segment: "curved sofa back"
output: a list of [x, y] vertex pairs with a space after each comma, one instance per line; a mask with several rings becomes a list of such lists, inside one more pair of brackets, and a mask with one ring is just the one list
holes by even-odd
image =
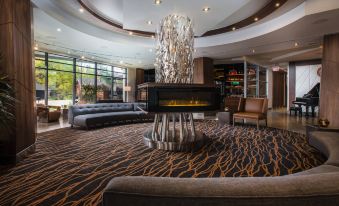
[[100, 113], [116, 112], [127, 111], [138, 111], [137, 106], [140, 106], [141, 108], [145, 108], [145, 105], [142, 103], [99, 103], [97, 104], [88, 104], [74, 105], [69, 107], [68, 116], [68, 120], [70, 124], [73, 124], [74, 120], [74, 116], [75, 117], [79, 115], [91, 114]]
[[276, 205], [283, 206], [287, 205], [310, 206], [333, 206], [339, 205], [339, 165], [336, 164], [339, 162], [339, 133], [325, 132], [320, 133], [315, 132], [310, 134], [309, 141], [310, 145], [318, 149], [328, 157], [327, 162], [323, 165], [295, 174], [277, 177], [248, 177], [226, 178], [185, 178], [137, 177], [121, 177], [113, 178], [107, 186], [104, 192], [103, 199], [104, 206], [108, 206], [112, 205], [116, 206], [143, 205], [151, 206], [160, 205], [164, 206], [177, 205], [209, 205], [218, 206], [225, 205], [229, 206], [250, 205]]
[[327, 165], [331, 165], [339, 167], [339, 132], [314, 131], [316, 132], [311, 132], [309, 135], [309, 144], [314, 147], [321, 151], [327, 158], [327, 161], [323, 164]]
[[339, 173], [329, 173], [325, 174], [317, 174], [301, 176], [261, 177], [218, 178], [171, 178], [149, 177], [124, 177], [114, 178], [106, 187], [103, 199], [104, 206], [143, 206], [141, 205], [154, 206], [191, 205], [232, 206], [249, 205], [254, 206], [271, 205], [288, 206], [292, 205], [305, 206], [323, 205], [330, 206], [334, 206], [339, 204]]

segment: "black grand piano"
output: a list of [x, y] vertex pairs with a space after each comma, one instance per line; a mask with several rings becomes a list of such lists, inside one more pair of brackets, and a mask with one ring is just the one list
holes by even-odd
[[318, 83], [306, 94], [302, 96], [304, 97], [296, 97], [296, 100], [292, 102], [294, 104], [299, 106], [300, 107], [305, 106], [306, 108], [306, 117], [310, 116], [309, 115], [309, 107], [311, 107], [313, 118], [315, 115], [315, 107], [319, 106], [319, 99], [320, 83]]

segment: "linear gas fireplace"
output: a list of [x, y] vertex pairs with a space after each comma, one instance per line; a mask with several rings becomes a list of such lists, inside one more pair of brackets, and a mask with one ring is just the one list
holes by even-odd
[[219, 108], [219, 94], [216, 88], [212, 86], [193, 84], [194, 67], [193, 63], [194, 43], [193, 23], [189, 17], [172, 14], [161, 20], [157, 35], [157, 40], [155, 66], [155, 77], [156, 83], [147, 83], [138, 86], [138, 100], [146, 102], [146, 111], [155, 113], [154, 123], [152, 128], [148, 128], [144, 134], [144, 141], [145, 145], [151, 148], [173, 151], [184, 151], [193, 150], [201, 147], [207, 139], [202, 131], [195, 129], [193, 116], [193, 112], [216, 110]]
[[220, 105], [220, 95], [217, 88], [214, 86], [210, 86], [195, 84], [175, 84], [153, 83], [146, 83], [138, 86], [138, 102], [146, 102], [146, 110], [149, 112], [161, 113], [186, 112], [192, 112], [207, 111], [218, 110]]

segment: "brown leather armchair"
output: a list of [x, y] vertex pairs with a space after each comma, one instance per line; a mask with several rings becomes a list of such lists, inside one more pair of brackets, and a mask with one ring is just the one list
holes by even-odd
[[61, 115], [61, 107], [59, 106], [53, 106], [37, 105], [37, 111], [38, 121], [44, 123], [46, 123], [58, 121]]
[[257, 129], [259, 129], [259, 121], [264, 119], [267, 127], [267, 120], [268, 100], [265, 98], [241, 98], [240, 103], [239, 101], [238, 111], [240, 112], [234, 113], [233, 118], [233, 125], [234, 127], [235, 120], [238, 119], [243, 119], [241, 120], [248, 119], [252, 119], [256, 120], [257, 125]]

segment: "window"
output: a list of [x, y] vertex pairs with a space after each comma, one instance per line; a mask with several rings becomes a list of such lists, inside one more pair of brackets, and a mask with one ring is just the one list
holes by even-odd
[[84, 60], [56, 54], [49, 54], [44, 52], [36, 51], [35, 56], [36, 96], [37, 104], [46, 104], [56, 106], [70, 105], [79, 103], [80, 104], [94, 103], [98, 100], [105, 99], [110, 99], [125, 100], [125, 95], [123, 90], [126, 83], [126, 69]]
[[45, 104], [45, 100], [44, 102], [45, 97], [45, 93], [46, 75], [45, 56], [45, 54], [41, 52], [36, 52], [35, 65], [35, 69], [36, 89], [36, 103], [39, 104]]
[[73, 83], [72, 85], [73, 77], [73, 61], [71, 58], [52, 54], [54, 55], [48, 55], [48, 105], [56, 106], [71, 105], [72, 103], [72, 94], [73, 88], [72, 90]]
[[97, 100], [101, 100], [112, 99], [113, 93], [113, 77], [112, 66], [98, 64], [97, 67]]
[[123, 90], [123, 89], [126, 84], [126, 69], [123, 69], [118, 67], [114, 67], [113, 70], [113, 99], [122, 100], [126, 99], [125, 98], [125, 93]]
[[84, 61], [77, 61], [76, 72], [76, 84], [75, 82], [76, 88], [76, 95], [75, 102], [78, 103], [82, 104], [91, 103], [95, 103], [96, 101], [96, 97], [95, 90], [96, 92], [95, 81], [95, 63]]

